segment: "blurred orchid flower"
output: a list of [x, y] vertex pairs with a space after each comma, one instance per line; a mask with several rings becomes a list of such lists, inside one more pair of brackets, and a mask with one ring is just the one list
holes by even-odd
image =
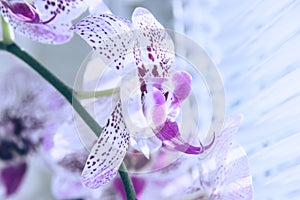
[[224, 128], [216, 142], [215, 146], [211, 153], [203, 159], [199, 160], [199, 180], [189, 190], [187, 196], [194, 197], [194, 199], [230, 199], [234, 200], [241, 199], [249, 200], [253, 199], [252, 188], [252, 182], [247, 155], [242, 147], [233, 143], [233, 136], [237, 133], [241, 119], [240, 115], [233, 117], [229, 117], [227, 120]]
[[71, 112], [65, 112], [67, 108], [67, 103], [61, 95], [38, 76], [26, 68], [20, 67], [13, 67], [5, 72], [1, 78], [0, 89], [0, 97], [2, 100], [0, 106], [0, 163], [1, 187], [5, 187], [5, 197], [9, 196], [15, 193], [19, 187], [27, 170], [27, 158], [32, 155], [38, 155], [36, 153], [47, 150], [52, 143], [48, 139], [58, 126], [64, 119], [66, 114]]
[[[175, 56], [173, 42], [163, 27], [148, 10], [142, 8], [138, 8], [133, 12], [132, 19], [132, 24], [129, 20], [110, 14], [101, 14], [89, 16], [78, 23], [74, 25], [73, 29], [97, 52], [105, 64], [110, 65], [110, 69], [118, 73], [121, 77], [121, 96], [107, 121], [103, 131], [97, 142], [92, 149], [82, 175], [84, 184], [91, 188], [97, 188], [113, 179], [128, 149], [130, 137], [129, 133], [138, 135], [141, 134], [155, 135], [156, 140], [155, 143], [160, 146], [165, 145], [167, 148], [189, 154], [200, 154], [213, 145], [214, 139], [206, 146], [194, 146], [184, 141], [180, 134], [178, 125], [176, 121], [181, 103], [188, 96], [191, 89], [191, 76], [186, 72], [172, 72]], [[133, 117], [133, 123], [128, 122], [129, 117], [125, 116], [122, 108], [128, 99], [129, 105], [129, 116]], [[173, 92], [163, 87], [163, 83], [168, 81], [171, 74]], [[138, 88], [132, 98], [127, 96], [133, 92], [132, 88]]]
[[[53, 0], [54, 1], [39, 0], [0, 0], [0, 13], [4, 18], [13, 28], [16, 32], [38, 42], [54, 44], [59, 44], [64, 43], [71, 39], [73, 35], [73, 32], [69, 30], [71, 26], [71, 22], [78, 17], [88, 8], [92, 1], [88, 0], [59, 1]], [[100, 5], [106, 8], [102, 1], [98, 1]]]
[[56, 133], [52, 135], [51, 140], [53, 141], [53, 145], [49, 150], [47, 160], [53, 172], [51, 188], [52, 188], [52, 194], [55, 198], [60, 199], [85, 199], [94, 200], [99, 199], [102, 194], [101, 190], [94, 190], [84, 187], [81, 178], [81, 173], [84, 167], [86, 159], [87, 159], [89, 154], [82, 142], [77, 132], [83, 133], [88, 136], [86, 137], [90, 145], [94, 144], [97, 138], [92, 131], [83, 129], [84, 128], [83, 124], [76, 124], [74, 116], [69, 116], [68, 120], [59, 127]]

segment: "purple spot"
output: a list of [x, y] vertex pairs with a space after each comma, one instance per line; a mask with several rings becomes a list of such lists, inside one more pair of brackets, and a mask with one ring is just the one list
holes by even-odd
[[165, 100], [169, 99], [168, 98], [169, 92], [168, 91], [163, 95], [165, 96]]
[[140, 67], [138, 67], [138, 72], [141, 77], [144, 77], [147, 71], [146, 70], [144, 66]]
[[150, 53], [149, 52], [148, 57], [151, 61], [152, 59], [152, 62], [154, 62], [154, 58], [152, 54]]
[[154, 77], [158, 77], [159, 76], [158, 69], [156, 65], [155, 64], [152, 70], [152, 73]]
[[13, 165], [10, 165], [1, 170], [1, 181], [3, 184], [6, 190], [6, 196], [9, 196], [15, 193], [18, 189], [24, 177], [25, 173], [27, 169], [27, 165], [25, 162], [23, 162]]

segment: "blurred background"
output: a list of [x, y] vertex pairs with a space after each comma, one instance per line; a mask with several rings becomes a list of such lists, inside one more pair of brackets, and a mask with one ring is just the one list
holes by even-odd
[[[254, 199], [300, 199], [300, 72], [300, 23], [299, 19], [300, 9], [300, 1], [294, 0], [281, 0], [277, 1], [267, 0], [247, 0], [243, 1], [231, 0], [224, 1], [214, 0], [112, 0], [106, 2], [113, 13], [131, 19], [131, 13], [138, 5], [150, 10], [153, 14], [165, 27], [184, 34], [199, 44], [211, 58], [219, 70], [223, 79], [226, 97], [226, 114], [242, 114], [244, 118], [236, 139], [245, 149], [249, 157], [250, 166], [253, 177]], [[77, 71], [82, 61], [90, 51], [89, 46], [76, 35], [69, 43], [57, 46], [45, 45], [30, 41], [17, 35], [17, 43], [32, 54], [68, 84], [73, 85]], [[1, 52], [0, 65], [8, 63], [7, 59]]]

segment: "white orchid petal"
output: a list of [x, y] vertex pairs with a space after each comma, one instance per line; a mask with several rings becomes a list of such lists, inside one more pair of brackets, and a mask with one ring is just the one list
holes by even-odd
[[97, 188], [104, 184], [110, 182], [115, 176], [122, 162], [128, 148], [129, 142], [129, 134], [126, 127], [123, 119], [122, 114], [121, 102], [119, 101], [107, 122], [107, 124], [101, 134], [98, 140], [92, 149], [82, 173], [83, 182], [87, 187], [92, 188]]
[[174, 46], [172, 40], [164, 28], [155, 18], [149, 11], [143, 8], [136, 8], [132, 15], [132, 18], [134, 31], [136, 35], [138, 43], [134, 47], [134, 56], [136, 60], [138, 69], [139, 75], [141, 79], [145, 79], [147, 77], [167, 77], [170, 69], [174, 61], [175, 54], [174, 53]]
[[109, 66], [113, 69], [121, 72], [130, 62], [128, 56], [130, 56], [131, 50], [130, 46], [133, 45], [132, 38], [131, 26], [131, 22], [124, 18], [120, 17], [110, 14], [94, 14], [96, 15], [91, 15], [85, 18], [73, 26], [72, 29], [80, 35], [96, 52], [101, 58], [104, 63]]

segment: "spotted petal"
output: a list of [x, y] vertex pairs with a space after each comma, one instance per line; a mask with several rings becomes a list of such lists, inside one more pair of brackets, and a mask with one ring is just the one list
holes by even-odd
[[241, 116], [237, 116], [233, 117], [228, 117], [225, 122], [224, 128], [221, 132], [216, 139], [216, 143], [213, 150], [205, 159], [201, 164], [200, 167], [203, 175], [205, 176], [206, 173], [208, 173], [208, 178], [212, 178], [216, 185], [218, 187], [223, 184], [225, 178], [227, 174], [226, 173], [227, 167], [225, 163], [226, 163], [227, 157], [228, 152], [230, 152], [233, 138], [234, 134], [237, 132], [241, 120]]
[[242, 116], [238, 115], [236, 116], [227, 117], [225, 121], [224, 127], [216, 140], [216, 144], [213, 151], [210, 155], [209, 157], [211, 157], [217, 160], [217, 162], [221, 163], [226, 159], [226, 155], [230, 149], [232, 144], [232, 142], [234, 135], [238, 130], [240, 123], [242, 119]]
[[49, 1], [44, 0], [40, 1], [32, 1], [31, 3], [23, 2], [24, 1], [19, 2], [1, 1], [0, 4], [0, 10], [1, 14], [4, 18], [13, 28], [16, 32], [24, 36], [36, 41], [44, 43], [58, 44], [66, 42], [73, 36], [73, 32], [68, 29], [71, 27], [71, 21], [77, 17], [81, 14], [86, 10], [87, 6], [82, 0], [66, 1]]
[[[78, 23], [74, 25], [72, 29], [82, 37], [100, 56], [103, 62], [108, 65], [113, 69], [120, 70], [124, 68], [126, 64], [125, 62], [125, 58], [129, 51], [131, 50], [130, 46], [132, 43], [131, 22], [124, 18], [120, 17], [110, 14], [99, 14], [95, 15], [92, 15], [85, 18]], [[127, 57], [126, 60], [127, 63]]]
[[[211, 192], [213, 197], [222, 196], [222, 199], [252, 199], [252, 182], [250, 174], [248, 160], [243, 148], [237, 145], [233, 145], [233, 135], [237, 132], [241, 119], [240, 115], [235, 117], [231, 117], [226, 120], [225, 126], [220, 135], [216, 141], [215, 147], [211, 153], [201, 162], [200, 167], [201, 174], [200, 178], [201, 186], [202, 190], [212, 190]], [[208, 185], [206, 184], [210, 182], [214, 184], [214, 186]]]
[[164, 28], [155, 18], [149, 11], [143, 8], [137, 8], [133, 13], [132, 18], [134, 31], [137, 38], [138, 43], [134, 47], [134, 55], [138, 69], [140, 80], [142, 84], [146, 81], [143, 80], [148, 77], [167, 77], [170, 69], [174, 61], [174, 46], [172, 41], [170, 37]]
[[129, 134], [126, 128], [122, 115], [121, 102], [119, 101], [108, 120], [106, 125], [97, 142], [93, 147], [91, 151], [82, 174], [83, 183], [88, 187], [93, 188], [97, 188], [106, 183], [110, 182], [114, 178], [117, 173], [117, 171], [121, 164], [128, 148], [129, 142]]
[[253, 198], [252, 193], [252, 179], [250, 173], [249, 165], [248, 160], [246, 153], [242, 147], [237, 145], [233, 145], [227, 155], [227, 172], [223, 187], [224, 187], [223, 198], [226, 199], [235, 199], [233, 200], [242, 199], [251, 199]]
[[47, 21], [51, 18], [53, 18], [54, 19], [50, 22], [54, 24], [63, 21], [70, 21], [77, 18], [78, 17], [86, 10], [89, 4], [85, 3], [87, 2], [83, 0], [67, 0], [63, 1], [59, 0], [51, 0], [53, 1], [47, 0], [32, 0], [33, 4], [36, 8], [39, 14], [42, 21]]

